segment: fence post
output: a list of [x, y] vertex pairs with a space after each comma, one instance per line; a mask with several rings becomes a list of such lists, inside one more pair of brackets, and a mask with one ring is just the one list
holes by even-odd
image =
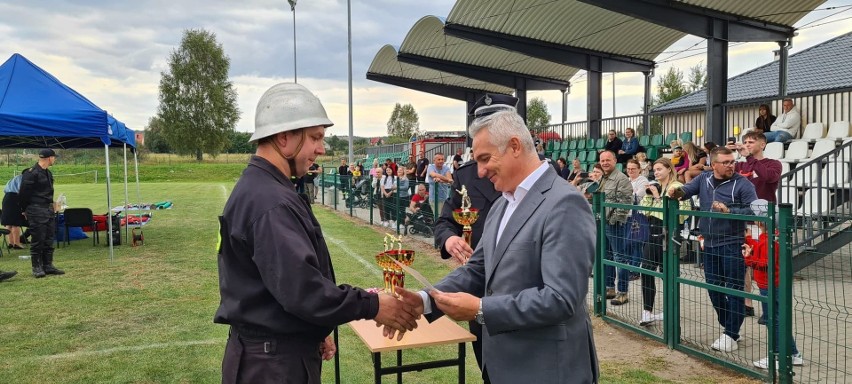
[[370, 190], [368, 199], [369, 203], [369, 221], [371, 225], [374, 224], [373, 208], [374, 208], [374, 200], [375, 189], [373, 186], [373, 182], [374, 176], [370, 174]]
[[335, 212], [337, 209], [338, 201], [338, 197], [339, 193], [338, 192], [339, 179], [340, 174], [335, 174], [334, 177], [334, 188], [333, 205]]
[[321, 199], [323, 206], [325, 203], [325, 193], [326, 185], [325, 178], [325, 174], [323, 167], [320, 168], [323, 169], [323, 172], [321, 172]]
[[677, 233], [679, 218], [677, 212], [679, 208], [679, 201], [663, 195], [663, 223], [667, 234], [665, 238], [666, 246], [663, 257], [663, 278], [664, 306], [663, 310], [664, 316], [664, 325], [663, 340], [673, 350], [680, 341], [680, 287], [676, 279], [679, 274], [679, 258], [676, 252], [677, 247], [674, 238]]
[[604, 199], [604, 192], [592, 193], [593, 211], [596, 221], [597, 228], [595, 260], [593, 266], [594, 277], [593, 278], [593, 310], [596, 315], [601, 316], [605, 315], [605, 309], [604, 305], [606, 292], [605, 281], [605, 269], [603, 263], [606, 251], [605, 246], [605, 208], [603, 205]]
[[[780, 317], [778, 348], [779, 369], [777, 373], [781, 384], [793, 383], [793, 378], [791, 354], [792, 347], [791, 343], [793, 335], [792, 320], [792, 289], [793, 277], [792, 264], [791, 233], [792, 205], [788, 203], [779, 204], [779, 242], [780, 248], [778, 261], [780, 269], [779, 288], [779, 308], [777, 312]], [[773, 278], [774, 270], [773, 265], [770, 261], [770, 276], [769, 283], [774, 284]], [[771, 204], [769, 212], [774, 221], [773, 207]], [[770, 357], [770, 373], [772, 359]], [[770, 295], [774, 289], [769, 289]], [[770, 300], [770, 305], [774, 303]], [[770, 316], [768, 321], [772, 321]]]
[[396, 215], [395, 213], [396, 229], [397, 235], [401, 234], [400, 233], [400, 220], [405, 220], [402, 217], [402, 213], [400, 209], [400, 204], [401, 200], [400, 193], [401, 192], [400, 185], [400, 178], [401, 177], [397, 176], [397, 188], [395, 196], [395, 209]]

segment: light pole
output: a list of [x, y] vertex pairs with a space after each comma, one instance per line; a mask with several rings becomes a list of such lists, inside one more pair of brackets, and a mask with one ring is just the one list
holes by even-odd
[[348, 153], [348, 158], [349, 164], [354, 164], [353, 141], [353, 100], [352, 65], [352, 45], [351, 8], [351, 0], [347, 0], [347, 16], [348, 38], [348, 81], [349, 115], [349, 130]]
[[296, 20], [295, 7], [298, 0], [288, 0], [289, 5], [290, 4], [293, 17], [293, 34], [294, 66], [294, 83], [297, 83], [297, 63], [296, 40]]

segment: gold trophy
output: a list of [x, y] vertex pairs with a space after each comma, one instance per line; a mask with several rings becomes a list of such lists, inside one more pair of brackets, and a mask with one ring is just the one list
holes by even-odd
[[376, 255], [377, 262], [382, 269], [384, 282], [383, 289], [387, 293], [395, 293], [395, 287], [404, 287], [405, 276], [405, 272], [395, 263], [392, 260], [398, 261], [406, 266], [410, 266], [413, 262], [415, 251], [402, 249], [402, 236], [396, 237], [387, 233], [384, 240], [384, 251]]
[[462, 196], [461, 207], [453, 211], [453, 217], [456, 222], [463, 226], [463, 238], [468, 245], [471, 245], [472, 228], [471, 226], [477, 221], [479, 213], [478, 209], [474, 208], [471, 208], [471, 202], [466, 188], [463, 184], [461, 190], [455, 190]]

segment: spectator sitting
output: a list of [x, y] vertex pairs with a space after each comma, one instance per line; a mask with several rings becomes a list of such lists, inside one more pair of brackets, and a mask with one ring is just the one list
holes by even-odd
[[[684, 174], [684, 182], [688, 183], [693, 178], [697, 176], [703, 172], [712, 170], [709, 161], [709, 154], [712, 149], [716, 147], [716, 144], [712, 142], [706, 142], [704, 145], [704, 151], [698, 150], [695, 159], [689, 169]], [[692, 143], [686, 143], [692, 145]]]
[[571, 184], [578, 185], [572, 182], [575, 180], [580, 179], [588, 177], [588, 173], [582, 169], [582, 165], [579, 159], [575, 158], [572, 162], [573, 167], [570, 172], [566, 179], [567, 181], [573, 183]]
[[793, 100], [788, 98], [783, 100], [782, 105], [784, 111], [775, 121], [771, 126], [771, 131], [763, 133], [767, 137], [767, 142], [785, 142], [797, 137], [801, 123], [801, 117], [799, 112], [795, 107]]
[[640, 166], [640, 174], [652, 181], [654, 178], [652, 166], [653, 166], [652, 162], [648, 161], [647, 154], [644, 152], [639, 152], [635, 155], [635, 159], [639, 162]]
[[[755, 240], [749, 229], [747, 229], [743, 253], [746, 265], [752, 267], [754, 271], [753, 277], [759, 288], [761, 296], [768, 297], [769, 291], [768, 276], [769, 260], [768, 256], [769, 250], [769, 242], [765, 224], [761, 222], [756, 222], [760, 232], [759, 237]], [[775, 290], [775, 308], [774, 319], [775, 339], [779, 340], [779, 321], [778, 310], [780, 306], [777, 289], [780, 279], [779, 267], [780, 261], [778, 257], [780, 245], [775, 241], [774, 263], [775, 279], [772, 289]], [[766, 216], [768, 201], [760, 199], [754, 201], [751, 205], [755, 215]], [[803, 366], [803, 359], [798, 350], [794, 339], [790, 340], [793, 366]], [[768, 357], [753, 362], [754, 366], [761, 369], [768, 369]], [[761, 303], [764, 315], [769, 312], [767, 301]], [[780, 342], [776, 341], [774, 353], [778, 354]], [[782, 359], [784, 355], [779, 354], [777, 358]]]
[[690, 164], [688, 155], [683, 151], [682, 147], [678, 146], [673, 147], [673, 156], [671, 161], [679, 180], [681, 178], [682, 173], [688, 169]]
[[570, 169], [567, 168], [567, 163], [565, 159], [561, 157], [557, 159], [557, 163], [558, 173], [560, 177], [566, 180], [570, 174]]
[[618, 138], [615, 130], [610, 130], [608, 133], [607, 141], [605, 145], [604, 149], [597, 150], [599, 154], [605, 151], [610, 151], [616, 153], [622, 149], [623, 145], [622, 141]]
[[759, 115], [756, 120], [753, 130], [760, 132], [764, 134], [771, 131], [771, 125], [777, 120], [776, 116], [772, 115], [767, 104], [761, 104], [759, 107]]
[[627, 128], [625, 131], [625, 139], [622, 143], [622, 147], [617, 151], [618, 155], [618, 163], [625, 163], [629, 160], [632, 159], [639, 149], [639, 145], [638, 140], [635, 136], [635, 130], [632, 128]]

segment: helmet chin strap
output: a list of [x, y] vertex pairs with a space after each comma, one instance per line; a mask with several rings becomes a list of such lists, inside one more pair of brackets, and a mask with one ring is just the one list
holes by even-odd
[[289, 177], [299, 177], [295, 174], [296, 170], [295, 158], [300, 152], [306, 139], [306, 131], [303, 129], [301, 129], [301, 140], [296, 149], [292, 155], [285, 155], [275, 140], [272, 140], [273, 147], [275, 148], [276, 153], [286, 161], [288, 165], [290, 173]]

